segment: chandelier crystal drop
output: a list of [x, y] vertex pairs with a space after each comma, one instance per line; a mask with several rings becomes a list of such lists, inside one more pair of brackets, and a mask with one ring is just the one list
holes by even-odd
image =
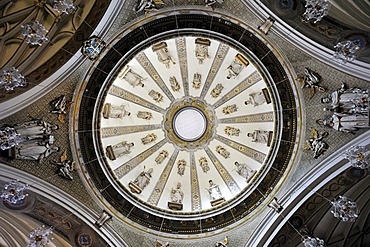
[[348, 159], [352, 166], [357, 168], [364, 169], [370, 169], [370, 148], [369, 148], [365, 146], [355, 146], [345, 152], [345, 158]]
[[12, 67], [13, 68], [3, 69], [0, 73], [0, 89], [4, 89], [7, 91], [12, 91], [17, 87], [25, 87], [27, 84], [25, 77], [21, 74], [20, 75], [19, 70]]
[[32, 231], [28, 234], [29, 242], [26, 247], [44, 247], [50, 243], [54, 238], [53, 238], [50, 236], [55, 228], [51, 227], [47, 228], [44, 224], [43, 226], [39, 227]]
[[339, 200], [334, 199], [331, 202], [332, 205], [331, 212], [334, 216], [344, 222], [354, 222], [358, 216], [359, 215], [359, 211], [357, 208], [357, 204], [346, 197], [344, 196], [339, 196]]
[[70, 2], [66, 0], [50, 0], [50, 4], [53, 8], [56, 11], [60, 13], [68, 14], [72, 14], [76, 11], [76, 7]]
[[6, 127], [5, 129], [1, 130], [0, 131], [0, 149], [2, 150], [6, 150], [18, 145], [21, 140], [20, 134], [16, 133], [15, 129], [10, 127]]
[[49, 39], [45, 36], [48, 31], [44, 26], [37, 21], [33, 21], [29, 23], [24, 25], [21, 25], [21, 35], [25, 38], [25, 42], [32, 45], [37, 45], [41, 46], [44, 42], [48, 40]]
[[316, 23], [320, 21], [324, 16], [328, 15], [329, 5], [329, 1], [327, 0], [306, 0], [306, 4], [305, 7], [306, 9], [303, 15], [303, 21], [308, 22], [312, 20], [313, 20], [313, 23]]
[[324, 241], [321, 239], [317, 237], [315, 238], [307, 236], [303, 236], [302, 238], [302, 242], [304, 246], [305, 247], [324, 247]]
[[338, 42], [334, 47], [336, 50], [333, 56], [336, 61], [340, 64], [345, 64], [348, 62], [355, 60], [358, 54], [359, 48], [360, 50], [360, 45], [358, 41], [354, 41], [348, 40], [346, 41]]
[[2, 188], [1, 196], [0, 196], [4, 201], [14, 205], [15, 204], [16, 204], [23, 200], [29, 194], [25, 194], [24, 191], [27, 187], [28, 189], [28, 184], [23, 185], [18, 182], [20, 181], [13, 181], [6, 183], [3, 189]]

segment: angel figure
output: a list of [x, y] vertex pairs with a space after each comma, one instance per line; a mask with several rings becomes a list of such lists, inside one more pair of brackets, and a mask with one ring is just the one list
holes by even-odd
[[171, 87], [174, 92], [178, 92], [180, 89], [180, 85], [177, 80], [175, 76], [171, 76], [169, 79]]
[[222, 242], [217, 242], [215, 246], [216, 247], [228, 247], [228, 243], [229, 243], [227, 235], [223, 240]]
[[225, 148], [220, 145], [219, 144], [216, 148], [216, 152], [218, 153], [226, 159], [230, 157], [230, 152], [225, 149]]
[[207, 159], [205, 157], [201, 157], [199, 160], [199, 164], [205, 174], [206, 173], [210, 170], [210, 167], [209, 167]]
[[142, 143], [145, 145], [155, 141], [157, 138], [157, 136], [153, 133], [151, 133], [145, 136], [146, 137], [141, 138]]
[[178, 170], [178, 174], [182, 176], [183, 174], [184, 176], [185, 169], [187, 162], [183, 159], [181, 160], [179, 160], [177, 164]]
[[326, 90], [325, 88], [318, 85], [322, 80], [321, 76], [317, 73], [306, 67], [304, 72], [304, 76], [302, 77], [298, 77], [296, 80], [302, 84], [301, 88], [308, 88], [310, 89], [309, 93], [309, 97], [310, 99], [313, 97], [317, 90], [321, 92], [325, 92]]
[[161, 0], [138, 0], [137, 4], [134, 8], [133, 10], [137, 13], [144, 11], [145, 16], [146, 15], [151, 12], [154, 11], [158, 11], [157, 4], [163, 4], [165, 3]]
[[220, 83], [216, 85], [215, 88], [212, 89], [210, 93], [213, 98], [217, 98], [221, 93], [224, 87], [223, 88], [222, 83], [221, 85]]
[[71, 101], [67, 101], [65, 95], [61, 95], [61, 96], [51, 101], [50, 104], [52, 108], [51, 112], [49, 113], [58, 114], [58, 121], [62, 123], [65, 123], [64, 119], [64, 115], [67, 114], [67, 109], [71, 106], [73, 102]]
[[202, 76], [200, 73], [195, 73], [193, 77], [193, 80], [192, 84], [194, 89], [200, 89], [201, 84], [201, 80]]
[[304, 150], [312, 150], [314, 153], [313, 157], [316, 159], [317, 158], [327, 150], [329, 146], [328, 145], [327, 143], [322, 140], [328, 136], [328, 132], [324, 132], [323, 134], [320, 134], [316, 129], [312, 128], [310, 128], [312, 134], [312, 138], [311, 138], [308, 140], [306, 140], [306, 144], [303, 147]]
[[155, 160], [157, 164], [161, 164], [164, 160], [164, 159], [168, 157], [169, 154], [167, 150], [162, 150], [155, 159]]
[[151, 98], [152, 97], [155, 102], [158, 103], [162, 101], [163, 101], [163, 94], [162, 96], [159, 92], [152, 90], [150, 90], [148, 94]]
[[150, 120], [154, 117], [153, 116], [151, 112], [143, 111], [138, 111], [137, 113], [137, 117], [145, 120]]
[[75, 162], [73, 161], [67, 160], [67, 156], [66, 151], [64, 151], [60, 158], [60, 160], [59, 162], [53, 161], [51, 162], [58, 166], [58, 175], [64, 178], [71, 180], [73, 180], [73, 178], [71, 174], [72, 172], [77, 170], [75, 166]]

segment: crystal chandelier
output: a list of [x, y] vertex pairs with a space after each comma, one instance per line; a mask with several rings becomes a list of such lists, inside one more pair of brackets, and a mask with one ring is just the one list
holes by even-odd
[[324, 241], [321, 239], [317, 237], [315, 238], [307, 236], [303, 236], [302, 238], [302, 242], [304, 246], [305, 247], [324, 247]]
[[48, 30], [41, 24], [37, 21], [33, 21], [29, 23], [24, 25], [21, 25], [21, 34], [25, 39], [26, 43], [33, 45], [37, 45], [42, 46], [43, 42], [48, 40], [48, 39], [44, 34], [48, 33]]
[[311, 20], [313, 20], [313, 23], [316, 23], [320, 21], [324, 16], [328, 15], [329, 5], [329, 1], [327, 0], [306, 0], [306, 4], [305, 7], [306, 9], [303, 15], [303, 21], [307, 22]]
[[355, 146], [345, 152], [345, 158], [348, 159], [352, 166], [357, 168], [366, 169], [370, 169], [370, 148], [369, 148], [365, 146]]
[[3, 69], [0, 73], [0, 89], [4, 89], [7, 91], [11, 91], [15, 89], [13, 88], [20, 87], [24, 87], [28, 84], [27, 83], [24, 76], [18, 72], [20, 71], [18, 70], [13, 67], [8, 69]]
[[0, 130], [0, 149], [2, 150], [6, 150], [11, 148], [17, 145], [21, 140], [21, 139], [20, 135], [16, 133], [15, 129], [10, 127], [6, 127], [4, 130]]
[[28, 184], [24, 185], [22, 185], [18, 182], [20, 181], [13, 181], [6, 183], [3, 189], [0, 197], [5, 201], [8, 202], [12, 204], [16, 204], [23, 200], [29, 194], [24, 194], [24, 190], [28, 187]]
[[336, 61], [341, 64], [345, 64], [349, 61], [351, 61], [355, 60], [358, 54], [358, 50], [360, 49], [360, 45], [358, 41], [354, 41], [348, 40], [346, 41], [338, 42], [334, 47], [336, 50], [333, 56]]
[[53, 8], [56, 11], [60, 13], [71, 14], [75, 12], [76, 11], [76, 7], [70, 2], [66, 0], [50, 0], [50, 4]]
[[53, 238], [50, 236], [52, 233], [54, 229], [53, 227], [46, 228], [44, 224], [43, 226], [39, 227], [32, 231], [28, 234], [29, 242], [26, 247], [44, 247], [50, 243], [54, 238]]
[[331, 213], [337, 218], [344, 222], [354, 222], [358, 216], [359, 212], [356, 203], [344, 196], [339, 196], [339, 200], [334, 199], [331, 202], [332, 206]]

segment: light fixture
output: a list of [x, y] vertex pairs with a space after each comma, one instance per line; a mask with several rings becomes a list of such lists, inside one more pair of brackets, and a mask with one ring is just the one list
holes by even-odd
[[303, 16], [303, 21], [307, 22], [311, 20], [313, 20], [313, 23], [316, 23], [320, 21], [324, 16], [328, 15], [329, 5], [329, 1], [327, 0], [306, 0], [305, 8], [306, 8], [304, 13]]
[[21, 139], [20, 135], [16, 133], [15, 129], [10, 127], [6, 127], [5, 129], [1, 130], [0, 131], [0, 149], [2, 150], [6, 150], [18, 145], [21, 140]]
[[51, 227], [47, 228], [44, 224], [43, 226], [39, 227], [32, 231], [28, 234], [29, 242], [26, 247], [44, 247], [50, 243], [54, 238], [53, 238], [50, 236], [55, 228]]
[[348, 159], [352, 166], [357, 168], [364, 169], [370, 169], [370, 148], [369, 148], [365, 146], [355, 146], [345, 152], [345, 158]]
[[6, 202], [13, 204], [13, 205], [18, 203], [24, 199], [29, 194], [24, 194], [24, 190], [28, 187], [28, 184], [23, 185], [18, 182], [20, 181], [12, 181], [7, 183], [6, 183], [1, 193], [0, 197]]
[[76, 11], [76, 7], [70, 2], [66, 0], [49, 0], [50, 4], [53, 8], [53, 9], [59, 13], [70, 14], [74, 13]]
[[324, 241], [321, 239], [317, 237], [316, 238], [307, 236], [303, 236], [302, 238], [302, 242], [304, 246], [305, 247], [324, 247]]
[[339, 200], [333, 199], [331, 202], [332, 205], [331, 212], [334, 216], [344, 222], [354, 222], [358, 216], [359, 212], [357, 208], [357, 204], [346, 197], [344, 196], [339, 196]]
[[0, 75], [0, 89], [4, 89], [7, 91], [12, 91], [17, 87], [25, 87], [27, 84], [25, 77], [21, 74], [20, 75], [19, 70], [13, 67], [11, 68], [1, 70]]
[[32, 45], [37, 45], [41, 46], [44, 42], [48, 40], [49, 39], [45, 36], [48, 31], [44, 26], [37, 21], [31, 21], [30, 23], [23, 25], [21, 25], [21, 35], [25, 38], [25, 42]]
[[336, 61], [341, 64], [346, 64], [347, 62], [355, 60], [358, 54], [360, 47], [359, 41], [345, 40], [347, 41], [338, 42], [334, 47], [336, 50], [333, 56]]

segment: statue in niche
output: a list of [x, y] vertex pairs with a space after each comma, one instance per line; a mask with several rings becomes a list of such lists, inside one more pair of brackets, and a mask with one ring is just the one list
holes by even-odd
[[248, 137], [252, 138], [252, 142], [265, 143], [268, 145], [266, 146], [270, 146], [272, 139], [273, 132], [272, 131], [256, 130], [252, 133], [248, 133], [247, 136]]
[[146, 15], [151, 12], [154, 11], [158, 11], [157, 4], [163, 4], [165, 3], [161, 0], [138, 0], [137, 4], [136, 5], [133, 10], [137, 13], [144, 11], [145, 16]]
[[356, 131], [363, 128], [370, 128], [369, 117], [369, 115], [357, 114], [351, 114], [353, 115], [338, 113], [333, 113], [333, 115], [323, 120], [321, 119], [317, 120], [317, 123], [342, 132], [355, 134]]
[[196, 46], [195, 51], [195, 55], [199, 62], [199, 64], [203, 64], [203, 61], [208, 58], [210, 58], [210, 56], [208, 50], [209, 47], [211, 43], [211, 41], [207, 39], [201, 38], [197, 38], [195, 41]]
[[121, 118], [121, 119], [126, 116], [130, 116], [131, 114], [130, 112], [126, 110], [126, 106], [123, 104], [119, 106], [115, 105], [112, 105], [111, 103], [107, 103], [104, 105], [103, 112], [103, 117], [107, 119], [112, 118]]
[[153, 90], [149, 90], [151, 91], [147, 94], [152, 97], [154, 101], [158, 103], [162, 101], [163, 101], [163, 97], [160, 93]]
[[256, 172], [256, 171], [250, 168], [247, 164], [243, 163], [242, 164], [236, 161], [234, 164], [235, 164], [236, 168], [236, 172], [241, 176], [246, 179], [247, 183], [253, 177]]
[[39, 161], [39, 163], [41, 163], [43, 159], [51, 155], [51, 154], [59, 151], [59, 147], [55, 147], [53, 144], [54, 140], [54, 136], [49, 136], [49, 141], [42, 141], [35, 139], [29, 140], [19, 143], [17, 147], [16, 146], [16, 151], [15, 158], [18, 159], [32, 160]]
[[332, 93], [325, 97], [321, 99], [322, 103], [330, 104], [328, 108], [323, 109], [328, 110], [335, 112], [347, 114], [361, 114], [368, 115], [369, 111], [369, 95], [370, 89], [365, 90], [358, 88], [353, 88], [347, 89], [346, 85], [342, 84], [341, 88], [332, 92]]
[[304, 76], [302, 77], [298, 77], [296, 80], [302, 84], [302, 89], [305, 88], [309, 88], [310, 90], [310, 99], [313, 97], [317, 90], [321, 92], [325, 92], [327, 90], [323, 87], [319, 86], [319, 82], [320, 83], [322, 79], [320, 75], [317, 73], [306, 67], [304, 72]]
[[155, 159], [155, 160], [157, 164], [161, 164], [164, 160], [164, 159], [168, 157], [169, 154], [168, 151], [164, 150], [162, 150]]
[[183, 159], [181, 160], [179, 160], [177, 164], [178, 170], [178, 174], [182, 176], [183, 174], [184, 176], [185, 169], [187, 162]]
[[199, 160], [199, 164], [205, 174], [206, 173], [210, 170], [210, 167], [209, 167], [207, 159], [205, 157], [201, 157]]
[[229, 245], [228, 246], [229, 243], [227, 235], [223, 240], [224, 241], [218, 242], [216, 243], [215, 247], [228, 247]]
[[156, 247], [169, 247], [169, 243], [168, 242], [164, 243], [160, 242], [161, 241], [156, 240]]
[[225, 148], [220, 145], [219, 144], [216, 148], [216, 152], [220, 154], [220, 155], [226, 159], [230, 157], [230, 152], [228, 152]]
[[253, 93], [249, 94], [249, 99], [244, 102], [246, 106], [247, 105], [253, 105], [254, 107], [264, 104], [262, 103], [266, 103], [266, 99], [264, 93], [262, 92], [255, 92], [257, 93]]
[[226, 115], [232, 114], [233, 113], [237, 111], [238, 109], [236, 105], [237, 104], [233, 104], [231, 105], [230, 105], [223, 107], [222, 112]]
[[170, 209], [177, 210], [181, 210], [183, 209], [183, 205], [182, 203], [184, 195], [183, 191], [181, 189], [181, 184], [182, 183], [178, 182], [176, 188], [172, 188], [171, 190], [171, 194], [170, 198], [171, 202], [168, 202], [168, 206]]
[[201, 84], [201, 80], [202, 76], [200, 73], [194, 73], [192, 85], [194, 89], [200, 89]]
[[146, 136], [142, 138], [141, 139], [142, 143], [145, 145], [155, 141], [157, 138], [157, 136], [153, 133], [151, 133]]
[[363, 169], [368, 169], [370, 166], [370, 148], [367, 146], [355, 146], [345, 152], [345, 158], [350, 162], [353, 167], [355, 167]]
[[152, 177], [153, 168], [148, 169], [148, 171], [145, 171], [145, 167], [144, 166], [144, 170], [139, 174], [135, 180], [130, 182], [129, 185], [131, 192], [135, 193], [140, 194], [145, 187], [150, 183], [150, 180]]
[[225, 87], [221, 86], [223, 85], [219, 83], [219, 84], [216, 85], [215, 88], [214, 87], [210, 93], [213, 98], [217, 98], [221, 93], [223, 88]]
[[51, 112], [49, 113], [58, 114], [58, 121], [62, 123], [64, 123], [64, 115], [67, 114], [67, 110], [71, 105], [74, 102], [70, 101], [67, 101], [65, 95], [61, 95], [61, 96], [51, 101], [50, 104], [52, 108]]
[[219, 185], [215, 184], [214, 184], [213, 180], [209, 180], [209, 188], [206, 188], [206, 189], [209, 193], [211, 201], [211, 205], [214, 206], [215, 206], [225, 201], [225, 200], [222, 196], [221, 189], [220, 191]]
[[325, 152], [329, 147], [327, 143], [322, 140], [327, 137], [329, 135], [328, 132], [324, 132], [323, 134], [320, 134], [316, 129], [310, 128], [312, 136], [309, 140], [306, 140], [306, 144], [303, 147], [303, 149], [313, 151], [314, 155], [312, 156], [316, 159], [317, 158]]
[[169, 79], [171, 87], [174, 92], [178, 92], [180, 89], [180, 85], [177, 80], [175, 76], [171, 76]]
[[126, 141], [124, 141], [112, 146], [111, 145], [107, 146], [106, 150], [108, 158], [112, 160], [116, 160], [115, 159], [124, 155], [129, 154], [131, 153], [131, 149], [134, 145], [134, 143], [129, 143]]
[[31, 120], [33, 121], [28, 121], [23, 123], [14, 125], [14, 128], [17, 134], [19, 134], [21, 139], [23, 140], [27, 140], [40, 139], [45, 140], [49, 138], [53, 131], [59, 129], [59, 126], [42, 120]]
[[154, 117], [153, 116], [151, 112], [143, 111], [138, 111], [137, 116], [139, 118], [141, 118], [145, 120], [150, 120]]
[[206, 7], [207, 6], [211, 6], [216, 3], [222, 4], [224, 1], [225, 0], [205, 0]]
[[76, 171], [75, 165], [74, 167], [75, 162], [70, 160], [67, 160], [67, 156], [66, 151], [64, 151], [61, 157], [59, 162], [53, 161], [52, 160], [52, 164], [55, 164], [58, 168], [58, 175], [69, 180], [73, 180], [73, 178], [71, 174], [75, 169]]
[[243, 68], [248, 66], [249, 64], [248, 60], [240, 54], [237, 54], [232, 62], [227, 68], [228, 72], [227, 79], [235, 79], [241, 72]]
[[225, 134], [229, 136], [239, 136], [240, 132], [240, 129], [229, 126], [226, 126], [224, 130]]
[[140, 86], [140, 87], [144, 87], [144, 85], [143, 81], [144, 81], [148, 78], [144, 78], [135, 72], [128, 66], [126, 66], [118, 75], [119, 78], [126, 81], [127, 82], [133, 87]]
[[170, 69], [170, 64], [172, 63], [173, 65], [177, 63], [174, 61], [169, 53], [166, 42], [161, 42], [156, 44], [152, 47], [153, 52], [156, 52], [158, 61], [164, 64], [166, 68]]

